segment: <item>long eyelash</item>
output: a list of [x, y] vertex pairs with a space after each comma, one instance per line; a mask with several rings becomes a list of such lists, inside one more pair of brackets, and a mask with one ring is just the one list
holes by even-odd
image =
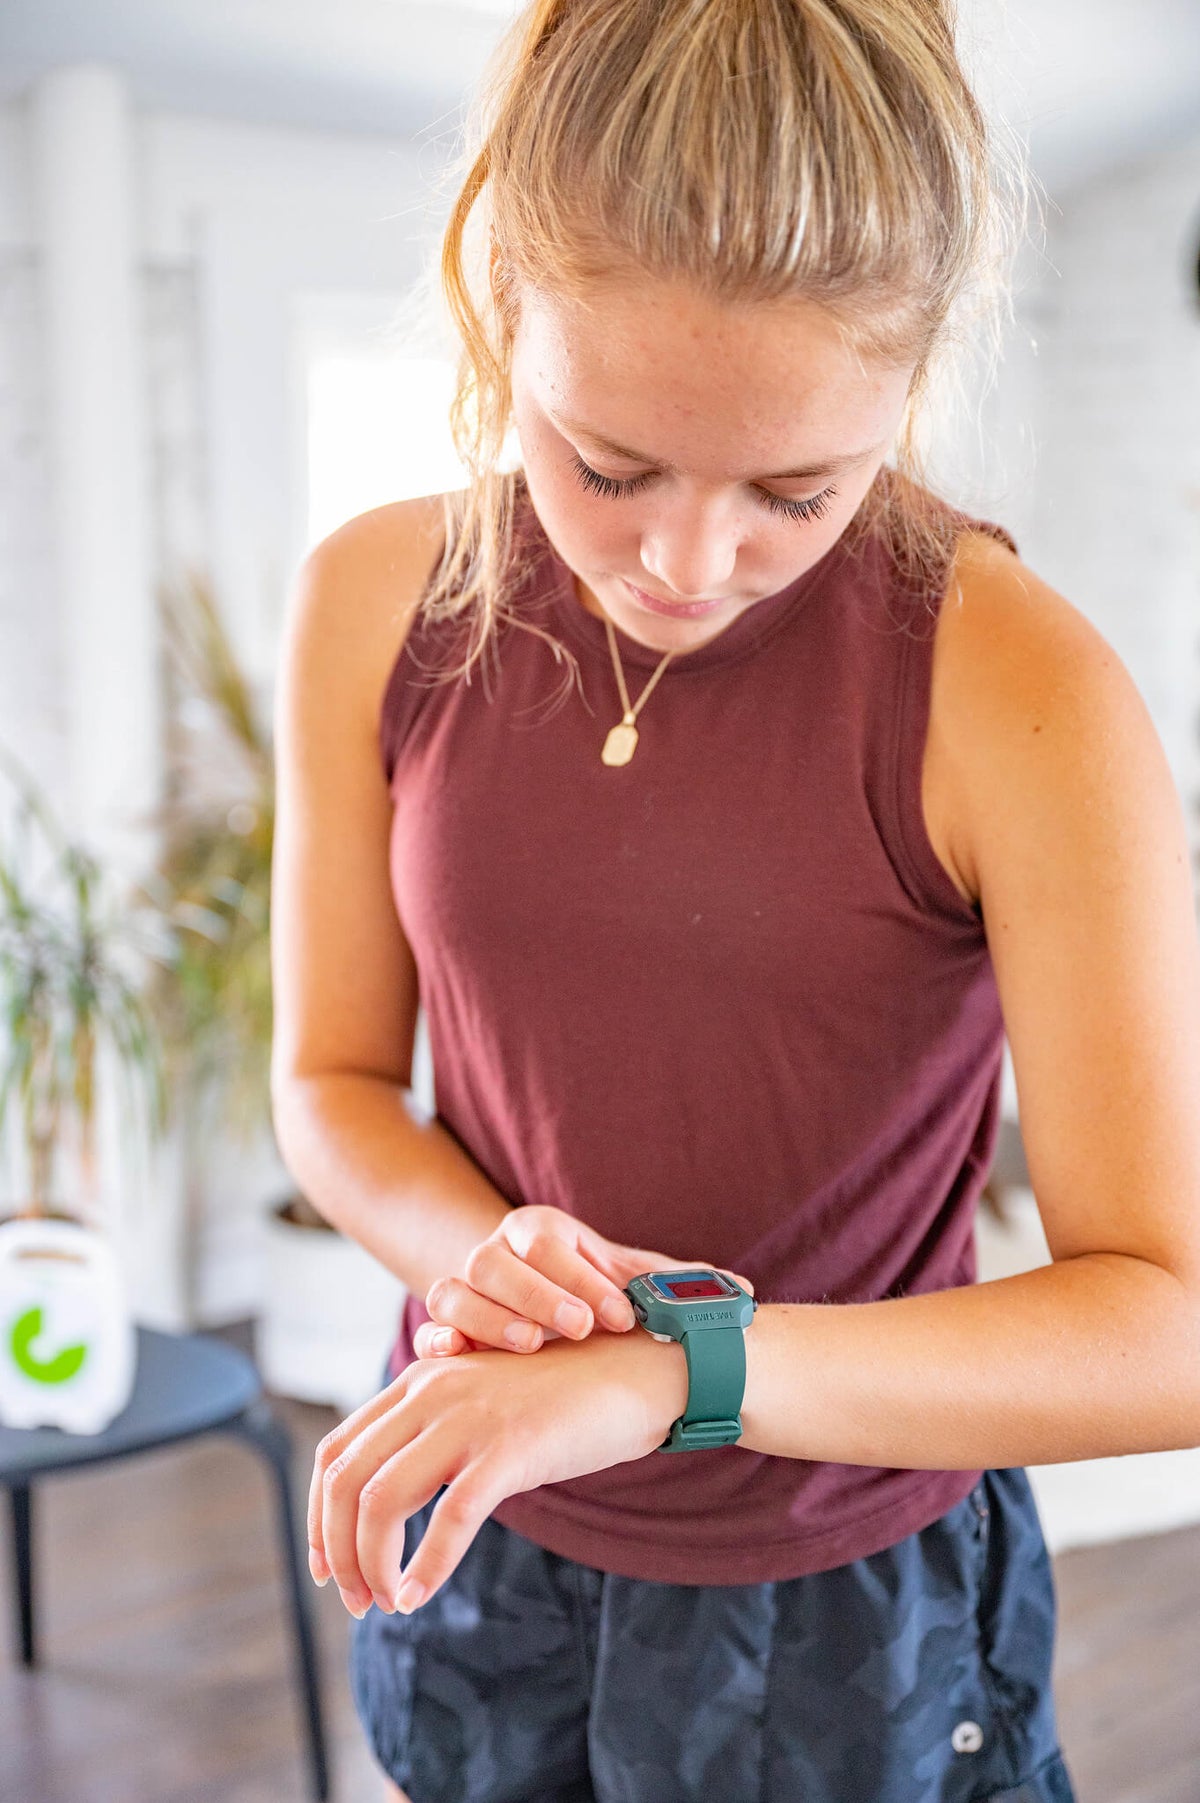
[[634, 492], [644, 486], [650, 478], [648, 472], [636, 477], [619, 480], [605, 476], [588, 465], [579, 456], [574, 456], [570, 461], [583, 486], [590, 491], [613, 498]]
[[821, 519], [827, 515], [831, 499], [837, 494], [836, 486], [830, 485], [826, 489], [811, 497], [795, 500], [773, 494], [769, 491], [760, 491], [761, 498], [768, 507], [792, 520], [805, 521]]
[[[783, 497], [766, 490], [759, 490], [760, 499], [769, 509], [793, 521], [805, 522], [826, 517], [830, 501], [837, 493], [836, 487], [831, 485], [816, 495], [798, 500]], [[626, 479], [610, 478], [595, 470], [577, 456], [572, 456], [571, 464], [582, 486], [589, 491], [611, 498], [616, 498], [636, 492], [652, 479], [650, 472]]]

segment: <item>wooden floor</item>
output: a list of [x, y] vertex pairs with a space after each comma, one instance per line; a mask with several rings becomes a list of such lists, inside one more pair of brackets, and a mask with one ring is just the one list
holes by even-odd
[[[308, 1796], [303, 1739], [267, 1478], [254, 1454], [234, 1442], [214, 1437], [56, 1479], [38, 1492], [41, 1669], [28, 1673], [17, 1664], [11, 1619], [11, 1548], [0, 1553], [7, 1632], [0, 1639], [0, 1803], [301, 1803]], [[1055, 1562], [1060, 1614], [1056, 1685], [1062, 1742], [1081, 1803], [1200, 1803], [1200, 1527], [1112, 1546], [1068, 1552]], [[347, 1618], [333, 1586], [313, 1591], [325, 1682], [335, 1803], [381, 1803], [382, 1785], [361, 1737], [346, 1682]], [[338, 1419], [332, 1410], [279, 1401], [296, 1443], [295, 1491], [302, 1520], [315, 1444]], [[226, 1337], [248, 1347], [249, 1329], [233, 1328]]]

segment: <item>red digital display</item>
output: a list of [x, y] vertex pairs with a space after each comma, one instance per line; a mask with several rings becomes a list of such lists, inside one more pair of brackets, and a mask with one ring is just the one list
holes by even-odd
[[665, 1285], [677, 1299], [686, 1300], [705, 1298], [725, 1298], [727, 1293], [723, 1286], [712, 1278], [686, 1279], [666, 1280]]

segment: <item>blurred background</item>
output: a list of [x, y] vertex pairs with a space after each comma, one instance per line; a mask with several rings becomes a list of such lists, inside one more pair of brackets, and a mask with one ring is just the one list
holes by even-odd
[[[50, 1202], [99, 1223], [117, 1250], [137, 1322], [165, 1334], [209, 1334], [252, 1357], [295, 1441], [294, 1490], [301, 1519], [315, 1441], [375, 1389], [403, 1295], [398, 1282], [296, 1198], [271, 1137], [266, 1079], [270, 1016], [266, 905], [272, 811], [270, 724], [281, 620], [292, 575], [308, 546], [363, 508], [461, 484], [446, 418], [454, 353], [438, 312], [417, 306], [441, 228], [463, 102], [512, 8], [507, 0], [289, 0], [5, 0], [0, 10], [0, 748], [111, 880], [139, 882], [171, 949], [160, 987], [172, 1108], [166, 1133], [133, 1130], [119, 1098], [126, 1054], [100, 1044], [92, 1152], [67, 1109], [54, 1145]], [[936, 472], [949, 498], [1010, 527], [1026, 561], [1093, 621], [1126, 663], [1154, 719], [1200, 852], [1200, 12], [1186, 0], [961, 0], [961, 42], [982, 99], [1024, 146], [1045, 200], [1022, 258], [998, 381], [982, 407], [938, 422]], [[287, 1799], [310, 1794], [270, 1498], [251, 1459], [212, 1440], [46, 1485], [36, 1550], [43, 1621], [39, 1670], [0, 1646], [0, 1799], [32, 1803], [118, 1799]], [[1200, 1454], [1180, 1452], [1033, 1470], [1060, 1588], [1059, 1711], [1081, 1803], [1193, 1803], [1200, 1794], [1200, 1729], [1193, 1691], [1200, 1623]], [[1027, 1268], [1047, 1258], [1021, 1154], [1018, 1095], [1007, 1067], [1003, 1134], [980, 1234], [981, 1277]], [[313, 1591], [335, 1795], [355, 1802], [380, 1790], [346, 1689], [345, 1618], [335, 1593]], [[3, 1124], [0, 1215], [21, 1208], [30, 1188], [30, 1140], [10, 1108]], [[413, 1088], [432, 1107], [432, 1073], [422, 1040]], [[0, 816], [15, 831], [18, 787], [7, 785]]]

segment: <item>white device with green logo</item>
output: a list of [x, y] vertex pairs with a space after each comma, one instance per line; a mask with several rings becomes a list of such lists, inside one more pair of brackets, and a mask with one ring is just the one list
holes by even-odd
[[133, 1389], [136, 1366], [136, 1328], [127, 1304], [121, 1271], [110, 1245], [102, 1235], [80, 1224], [29, 1217], [0, 1221], [0, 1424], [20, 1428], [52, 1426], [80, 1434], [98, 1433], [126, 1406]]

